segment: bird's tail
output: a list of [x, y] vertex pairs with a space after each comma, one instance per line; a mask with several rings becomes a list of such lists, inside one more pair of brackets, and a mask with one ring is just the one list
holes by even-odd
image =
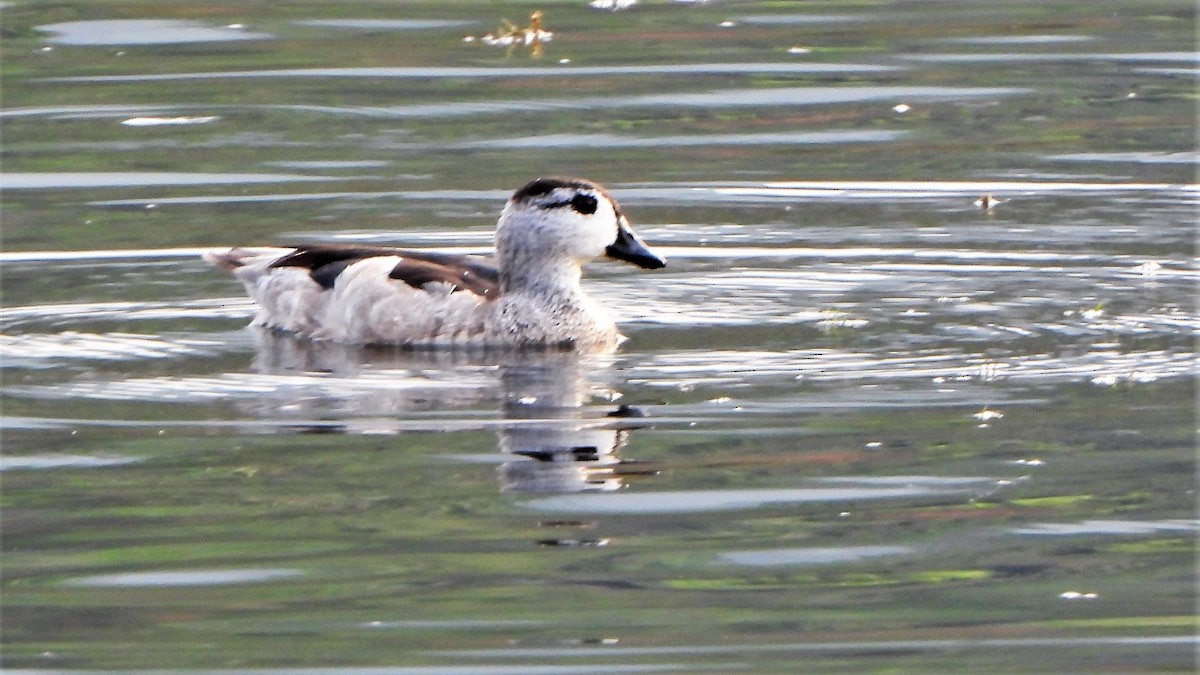
[[228, 249], [221, 249], [204, 252], [201, 257], [211, 264], [221, 269], [232, 272], [256, 260], [267, 258], [275, 259], [289, 253], [293, 249], [273, 248], [250, 248], [237, 247]]

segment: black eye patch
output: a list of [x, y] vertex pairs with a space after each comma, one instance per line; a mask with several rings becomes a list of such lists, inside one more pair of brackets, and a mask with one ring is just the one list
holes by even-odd
[[577, 212], [581, 214], [588, 215], [595, 213], [597, 209], [598, 205], [597, 199], [593, 196], [585, 194], [576, 194], [571, 201], [571, 207]]
[[578, 213], [585, 215], [590, 215], [595, 213], [598, 207], [598, 202], [595, 196], [580, 193], [573, 196], [570, 200], [565, 200], [541, 205], [543, 209], [547, 209], [560, 208], [565, 206], [569, 206]]

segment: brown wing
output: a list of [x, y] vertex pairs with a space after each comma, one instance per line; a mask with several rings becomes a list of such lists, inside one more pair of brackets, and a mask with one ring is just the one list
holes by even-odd
[[434, 260], [412, 256], [404, 256], [389, 274], [389, 278], [403, 281], [414, 288], [422, 288], [426, 283], [441, 282], [450, 284], [455, 291], [465, 290], [488, 299], [493, 299], [499, 296], [499, 277], [497, 269], [477, 259], [472, 259], [466, 256], [457, 256], [455, 260]]
[[382, 256], [405, 255], [411, 252], [388, 247], [347, 246], [317, 244], [313, 245], [296, 247], [294, 251], [276, 260], [271, 264], [271, 268], [286, 267], [303, 267], [312, 270], [340, 262], [361, 260], [370, 257]]
[[429, 282], [442, 282], [452, 285], [455, 291], [465, 290], [489, 299], [499, 297], [499, 272], [490, 260], [482, 257], [406, 250], [386, 247], [313, 245], [299, 248], [273, 262], [271, 267], [300, 267], [308, 269], [311, 277], [326, 290], [331, 289], [339, 275], [350, 265], [366, 258], [386, 256], [394, 256], [402, 258], [389, 274], [389, 278], [401, 281], [415, 288], [421, 288]]

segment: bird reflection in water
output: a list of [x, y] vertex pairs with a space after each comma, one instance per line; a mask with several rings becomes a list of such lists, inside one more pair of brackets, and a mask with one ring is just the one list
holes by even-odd
[[601, 417], [589, 414], [584, 404], [587, 397], [588, 368], [597, 366], [573, 353], [544, 353], [539, 355], [524, 354], [518, 361], [502, 368], [501, 388], [505, 397], [502, 408], [504, 418], [511, 422], [498, 433], [501, 451], [515, 458], [502, 464], [500, 471], [502, 486], [505, 491], [548, 493], [620, 490], [626, 476], [648, 473], [631, 468], [633, 463], [621, 459], [619, 452], [626, 444], [629, 431], [639, 426], [640, 410], [623, 405]]
[[468, 409], [495, 401], [499, 409], [498, 444], [504, 458], [498, 470], [501, 489], [506, 492], [555, 493], [619, 490], [629, 477], [655, 475], [656, 470], [619, 456], [631, 430], [648, 425], [641, 410], [628, 405], [596, 407], [587, 404], [594, 399], [614, 401], [612, 355], [583, 354], [568, 350], [501, 352], [434, 350], [418, 351], [392, 348], [356, 347], [306, 340], [253, 328], [256, 351], [253, 367], [260, 374], [279, 377], [274, 388], [281, 396], [266, 394], [253, 402], [256, 414], [300, 418], [294, 428], [306, 433], [399, 433], [412, 427], [399, 422], [406, 412], [464, 410], [455, 422], [439, 415], [431, 426], [468, 430], [493, 425], [471, 415]]

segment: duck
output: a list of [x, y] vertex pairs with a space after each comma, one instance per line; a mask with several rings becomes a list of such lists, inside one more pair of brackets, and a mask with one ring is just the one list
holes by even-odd
[[1004, 202], [993, 195], [989, 193], [990, 194], [985, 194], [973, 202], [976, 207], [982, 210], [987, 211]]
[[304, 338], [353, 345], [388, 345], [421, 348], [552, 348], [611, 352], [623, 339], [611, 312], [587, 293], [581, 284], [583, 264], [603, 256], [650, 270], [663, 268], [667, 262], [640, 238], [612, 194], [597, 182], [573, 177], [539, 177], [518, 188], [504, 206], [496, 224], [494, 257], [373, 246], [316, 244], [289, 248], [230, 248], [204, 252], [204, 260], [235, 275], [258, 308], [252, 325]]

